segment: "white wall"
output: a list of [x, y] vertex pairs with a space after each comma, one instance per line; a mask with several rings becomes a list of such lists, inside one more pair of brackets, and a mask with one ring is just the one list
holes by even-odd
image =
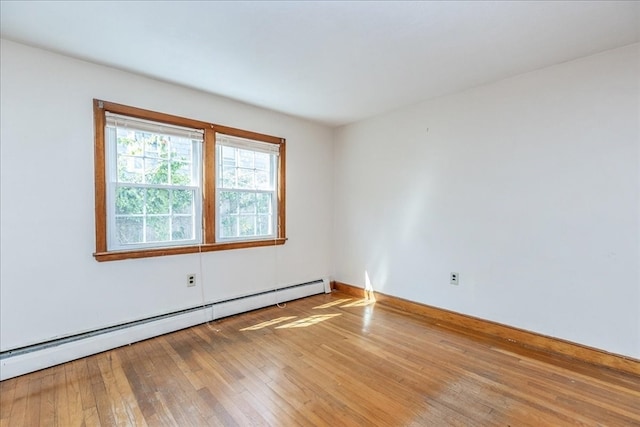
[[[0, 349], [6, 350], [54, 338], [194, 306], [206, 301], [214, 301], [325, 277], [331, 274], [332, 183], [332, 131], [326, 127], [200, 92], [2, 40], [0, 92], [1, 124], [0, 144], [1, 172], [1, 226]], [[198, 254], [98, 263], [92, 256], [94, 249], [93, 98], [100, 99], [279, 136], [287, 138], [287, 232], [289, 240], [284, 246], [204, 253], [201, 272]], [[186, 288], [187, 273], [198, 273], [198, 287]], [[158, 58], [158, 67], [166, 59]]]
[[[411, 107], [339, 129], [332, 153], [331, 130], [309, 122], [188, 89], [2, 40], [0, 68], [0, 351], [200, 304], [217, 300], [328, 276], [344, 282], [364, 286], [366, 272], [375, 290], [639, 358], [640, 352], [640, 87], [639, 44], [538, 71]], [[93, 137], [92, 98], [101, 99], [285, 137], [287, 141], [287, 232], [290, 239], [285, 246], [207, 253], [199, 255], [186, 255], [99, 263], [94, 260]], [[185, 288], [185, 274], [194, 272], [201, 276], [196, 288]], [[450, 271], [461, 273], [459, 287], [447, 284]]]
[[[504, 80], [337, 129], [334, 151], [335, 195], [335, 280], [365, 287], [367, 274], [373, 288], [384, 293], [464, 313], [640, 359], [640, 144], [639, 140], [640, 48], [637, 44]], [[449, 272], [460, 273], [460, 286], [449, 285]]]

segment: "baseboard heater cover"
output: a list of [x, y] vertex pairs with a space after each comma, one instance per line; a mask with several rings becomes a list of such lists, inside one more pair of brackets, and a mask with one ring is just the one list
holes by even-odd
[[323, 279], [209, 303], [169, 313], [66, 337], [6, 351], [0, 353], [0, 381], [53, 366], [98, 353], [210, 321], [301, 298], [326, 292], [329, 279]]

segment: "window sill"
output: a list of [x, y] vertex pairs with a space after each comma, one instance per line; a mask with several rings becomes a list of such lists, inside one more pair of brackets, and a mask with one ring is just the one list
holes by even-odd
[[278, 238], [277, 239], [246, 241], [239, 241], [223, 243], [207, 244], [188, 246], [142, 249], [123, 251], [97, 252], [93, 254], [94, 258], [99, 262], [108, 261], [165, 256], [174, 255], [227, 250], [282, 245], [286, 242], [287, 238]]

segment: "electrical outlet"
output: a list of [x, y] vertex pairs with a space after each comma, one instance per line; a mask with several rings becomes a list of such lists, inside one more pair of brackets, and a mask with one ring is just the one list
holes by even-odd
[[451, 272], [450, 275], [450, 284], [453, 285], [458, 285], [459, 283], [459, 274], [455, 272]]
[[195, 286], [196, 282], [196, 275], [194, 274], [188, 274], [187, 277], [187, 287], [191, 287]]

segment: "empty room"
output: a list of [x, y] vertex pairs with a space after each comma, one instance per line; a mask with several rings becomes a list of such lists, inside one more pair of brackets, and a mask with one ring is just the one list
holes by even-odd
[[640, 426], [640, 1], [85, 1], [1, 1], [0, 9], [0, 426]]

